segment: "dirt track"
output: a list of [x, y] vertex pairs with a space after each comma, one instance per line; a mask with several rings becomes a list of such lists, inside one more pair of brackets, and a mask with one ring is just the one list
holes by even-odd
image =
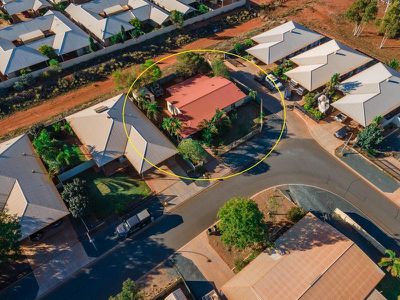
[[[80, 88], [60, 96], [24, 111], [17, 112], [9, 117], [0, 120], [0, 136], [8, 134], [18, 129], [27, 128], [37, 123], [43, 122], [75, 107], [92, 101], [100, 97], [117, 93], [112, 78], [103, 81]], [[233, 28], [228, 29], [209, 38], [200, 39], [183, 47], [182, 50], [206, 48], [216, 44], [222, 39], [227, 39], [238, 35], [261, 24], [261, 19], [254, 19], [250, 21]], [[160, 67], [164, 68], [173, 63], [176, 59], [168, 59], [162, 63]], [[160, 59], [166, 55], [158, 57], [154, 60]]]
[[[371, 25], [367, 26], [361, 36], [357, 38], [351, 35], [353, 25], [344, 21], [342, 14], [353, 1], [347, 0], [337, 0], [333, 1], [319, 0], [286, 0], [282, 6], [272, 12], [268, 12], [266, 16], [269, 18], [276, 18], [284, 16], [289, 20], [291, 19], [299, 22], [330, 37], [335, 38], [351, 46], [377, 58], [385, 62], [393, 58], [400, 59], [400, 40], [388, 40], [384, 49], [377, 49], [380, 43], [381, 37], [377, 35], [375, 26]], [[21, 128], [27, 128], [36, 123], [43, 122], [75, 107], [92, 101], [98, 98], [116, 93], [114, 83], [110, 77], [107, 80], [86, 86], [55, 98], [25, 111], [18, 112], [0, 121], [0, 137]], [[211, 37], [200, 39], [190, 44], [183, 47], [182, 50], [203, 48], [210, 47], [219, 43], [224, 40], [231, 38], [255, 28], [263, 24], [262, 18], [257, 18], [234, 28], [228, 29]], [[165, 68], [176, 60], [170, 59], [162, 63], [161, 68]], [[262, 3], [267, 3], [274, 0], [255, 0], [255, 2]], [[380, 12], [382, 15], [383, 5]]]

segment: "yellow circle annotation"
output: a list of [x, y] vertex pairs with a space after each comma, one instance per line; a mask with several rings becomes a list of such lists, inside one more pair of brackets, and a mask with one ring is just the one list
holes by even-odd
[[134, 144], [129, 135], [125, 118], [125, 109], [128, 96], [132, 91], [135, 84], [146, 72], [156, 65], [170, 58], [187, 53], [195, 52], [196, 53], [214, 53], [228, 55], [242, 59], [258, 68], [263, 73], [268, 76], [267, 72], [255, 63], [248, 59], [239, 55], [222, 50], [206, 49], [196, 49], [192, 50], [187, 50], [178, 52], [164, 57], [155, 62], [140, 73], [129, 88], [124, 100], [122, 111], [122, 117], [124, 130], [129, 143], [140, 157], [153, 167], [166, 174], [181, 179], [197, 181], [215, 181], [228, 179], [245, 173], [256, 167], [263, 162], [266, 158], [270, 156], [281, 140], [285, 130], [286, 124], [286, 109], [284, 97], [281, 91], [273, 80], [270, 81], [273, 83], [280, 96], [283, 109], [283, 120], [281, 129], [278, 137], [274, 144], [264, 156], [253, 165], [241, 171], [224, 176], [211, 178], [206, 178], [200, 177], [198, 178], [186, 176], [182, 176], [166, 170], [164, 170], [154, 164], [145, 157], [143, 153], [140, 152]]

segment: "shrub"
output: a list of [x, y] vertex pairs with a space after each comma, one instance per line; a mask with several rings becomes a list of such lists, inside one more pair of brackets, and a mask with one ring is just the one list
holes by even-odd
[[214, 76], [220, 76], [228, 79], [230, 78], [230, 74], [228, 69], [223, 60], [221, 59], [215, 59], [211, 64], [212, 71]]
[[204, 14], [208, 12], [209, 10], [209, 9], [206, 5], [202, 4], [200, 4], [198, 8], [198, 12], [201, 14]]
[[170, 14], [170, 18], [173, 24], [177, 25], [179, 28], [183, 26], [184, 18], [184, 14], [176, 10], [172, 10]]
[[57, 55], [54, 48], [48, 45], [41, 45], [38, 49], [40, 53], [46, 56], [51, 59], [56, 59], [57, 57]]
[[294, 223], [298, 222], [301, 219], [305, 216], [306, 212], [303, 208], [296, 206], [297, 207], [292, 207], [288, 212], [288, 219]]
[[201, 144], [197, 141], [192, 139], [185, 139], [180, 142], [178, 146], [178, 150], [181, 155], [186, 159], [190, 160], [194, 165], [196, 165], [202, 162], [206, 159], [207, 155], [206, 151], [202, 148]]
[[208, 64], [205, 60], [203, 56], [202, 56], [197, 53], [189, 52], [178, 56], [177, 59], [176, 68], [176, 72], [180, 75], [185, 77], [189, 77], [199, 73], [204, 73], [208, 72], [210, 68]]

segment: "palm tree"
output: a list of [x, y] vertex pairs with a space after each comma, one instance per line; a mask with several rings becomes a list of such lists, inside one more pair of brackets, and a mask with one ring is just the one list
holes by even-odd
[[257, 92], [253, 90], [250, 90], [249, 94], [247, 95], [254, 100], [258, 99], [257, 98]]
[[332, 97], [335, 93], [335, 91], [339, 84], [340, 75], [339, 73], [335, 73], [331, 78], [329, 82], [328, 82], [326, 86], [325, 93], [326, 93], [328, 97]]
[[146, 113], [147, 117], [152, 119], [155, 121], [157, 121], [160, 111], [160, 109], [157, 102], [153, 101], [150, 101], [146, 103]]
[[216, 112], [211, 121], [217, 129], [219, 131], [224, 128], [232, 127], [231, 126], [232, 124], [230, 119], [226, 112], [223, 110], [217, 109]]
[[173, 117], [168, 117], [170, 118], [164, 118], [162, 124], [162, 128], [168, 132], [171, 136], [175, 136], [178, 137], [183, 125], [181, 120], [178, 119]]
[[382, 257], [379, 263], [377, 264], [381, 267], [386, 267], [386, 270], [394, 277], [399, 277], [400, 279], [400, 258], [396, 256], [396, 253], [392, 250], [387, 249], [385, 252], [388, 257]]

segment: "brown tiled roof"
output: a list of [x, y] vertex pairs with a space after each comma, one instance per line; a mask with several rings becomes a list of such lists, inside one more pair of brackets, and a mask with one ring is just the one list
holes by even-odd
[[332, 299], [365, 299], [371, 292], [382, 278], [384, 274], [354, 243], [328, 224], [322, 222], [312, 215], [308, 214], [281, 237], [276, 241], [277, 253], [270, 255], [266, 253], [262, 253], [248, 266], [223, 286], [222, 290], [229, 300], [244, 299], [248, 300], [275, 299], [326, 299], [328, 295]]

